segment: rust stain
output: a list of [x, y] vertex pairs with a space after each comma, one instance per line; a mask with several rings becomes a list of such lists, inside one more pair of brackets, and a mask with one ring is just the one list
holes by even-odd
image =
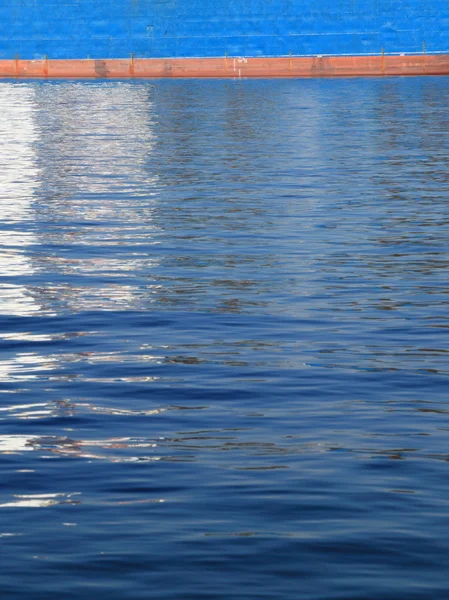
[[94, 62], [95, 68], [95, 72], [97, 76], [103, 78], [107, 78], [109, 75], [108, 62], [110, 61], [104, 60], [95, 60]]
[[[407, 75], [449, 75], [449, 55], [434, 55], [424, 54], [404, 56], [388, 56], [383, 53], [379, 56], [360, 56], [354, 57], [336, 56], [260, 58], [242, 59], [235, 58], [169, 59], [115, 59], [93, 60], [86, 59], [60, 60], [51, 59], [39, 60], [19, 60], [18, 56], [11, 60], [0, 60], [0, 78], [16, 77], [21, 78], [31, 77], [38, 78], [128, 78], [132, 77], [149, 78], [173, 77], [180, 78], [233, 78], [238, 76], [239, 71], [244, 78], [329, 77], [345, 77]], [[229, 67], [229, 60], [236, 61], [236, 71]]]
[[172, 61], [170, 60], [165, 60], [164, 63], [164, 76], [168, 77], [172, 77], [173, 75], [173, 68]]

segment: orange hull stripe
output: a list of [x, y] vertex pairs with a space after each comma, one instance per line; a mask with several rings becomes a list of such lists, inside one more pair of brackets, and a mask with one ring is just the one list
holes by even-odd
[[0, 60], [0, 77], [5, 78], [159, 78], [247, 78], [334, 77], [400, 75], [449, 74], [449, 55], [423, 55], [402, 56], [369, 56], [249, 58], [194, 58], [172, 59], [108, 59], [102, 60], [84, 59], [62, 60]]

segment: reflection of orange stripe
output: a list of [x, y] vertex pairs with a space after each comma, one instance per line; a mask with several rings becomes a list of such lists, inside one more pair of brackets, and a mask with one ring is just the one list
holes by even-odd
[[[227, 70], [227, 60], [222, 58], [146, 59], [106, 59], [102, 60], [86, 59], [60, 60], [0, 60], [0, 77], [100, 78], [161, 77], [176, 77], [231, 78], [235, 76], [233, 70]], [[242, 77], [258, 78], [269, 77], [314, 77], [402, 75], [440, 74], [449, 74], [449, 54], [447, 55], [425, 55], [401, 56], [386, 56], [329, 57], [325, 56], [309, 57], [249, 58], [243, 60], [235, 59]]]

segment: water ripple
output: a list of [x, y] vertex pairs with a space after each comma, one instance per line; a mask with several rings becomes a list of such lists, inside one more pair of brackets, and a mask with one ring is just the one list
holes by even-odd
[[297, 81], [57, 81], [0, 82], [0, 475], [2, 565], [0, 588], [7, 599], [84, 600], [200, 599], [317, 600], [446, 600], [448, 427], [448, 243], [449, 207], [447, 78]]

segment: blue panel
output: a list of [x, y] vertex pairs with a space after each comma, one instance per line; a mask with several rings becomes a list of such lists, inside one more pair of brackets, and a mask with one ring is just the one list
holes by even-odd
[[445, 0], [111, 0], [0, 0], [0, 58], [41, 58], [47, 54], [51, 58], [125, 58], [134, 53], [136, 57], [181, 57], [250, 56], [309, 55], [380, 54], [383, 48], [386, 53], [408, 53], [421, 52], [425, 46], [427, 52], [449, 52], [449, 2]]

